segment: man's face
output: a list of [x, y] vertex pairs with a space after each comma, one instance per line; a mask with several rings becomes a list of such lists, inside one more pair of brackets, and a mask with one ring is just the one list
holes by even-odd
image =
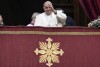
[[0, 26], [4, 25], [3, 24], [3, 20], [1, 14], [0, 16]]
[[43, 5], [45, 6], [43, 8], [47, 15], [50, 15], [52, 12], [52, 8], [51, 4], [47, 3]]
[[34, 17], [33, 16], [32, 21], [35, 22], [36, 17]]
[[0, 17], [0, 21], [2, 21], [3, 20], [1, 14]]

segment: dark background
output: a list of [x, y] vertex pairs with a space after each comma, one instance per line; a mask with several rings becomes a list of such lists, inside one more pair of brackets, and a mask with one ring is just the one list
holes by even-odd
[[45, 0], [0, 0], [1, 1], [0, 4], [0, 13], [2, 16], [4, 20], [3, 20], [5, 25], [13, 25], [11, 26], [19, 25], [28, 25], [26, 24], [30, 23], [32, 14], [35, 12], [43, 12], [43, 11], [42, 7], [43, 9], [42, 5], [43, 7], [43, 2], [47, 1]]
[[[25, 25], [25, 26], [31, 22], [31, 17], [34, 12], [41, 12], [39, 13], [43, 12], [43, 3], [48, 0], [5, 0], [0, 0], [0, 14], [2, 15], [5, 26], [12, 26]], [[82, 8], [79, 2], [79, 0], [49, 0], [50, 1], [53, 3], [55, 9], [56, 8], [62, 8], [66, 14], [68, 16], [70, 16], [74, 21], [75, 19], [75, 26], [88, 26], [86, 25], [90, 22], [89, 17], [88, 19]]]

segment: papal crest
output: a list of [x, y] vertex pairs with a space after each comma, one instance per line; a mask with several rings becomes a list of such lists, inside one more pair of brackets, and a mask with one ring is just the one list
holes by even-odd
[[62, 56], [64, 52], [63, 51], [62, 49], [59, 49], [60, 43], [58, 42], [54, 42], [52, 43], [53, 40], [50, 38], [46, 39], [47, 42], [39, 42], [39, 47], [40, 45], [39, 50], [37, 47], [36, 50], [34, 52], [37, 54], [35, 55], [40, 55], [39, 58], [39, 63], [46, 63], [47, 66], [50, 67], [54, 64], [52, 63], [59, 63], [59, 56], [57, 55], [61, 55]]

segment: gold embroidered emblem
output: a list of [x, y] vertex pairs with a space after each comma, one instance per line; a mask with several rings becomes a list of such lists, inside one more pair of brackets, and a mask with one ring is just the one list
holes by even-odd
[[40, 50], [37, 48], [36, 49], [34, 52], [36, 53], [36, 55], [40, 54], [39, 58], [40, 56], [39, 61], [41, 63], [46, 63], [47, 66], [50, 67], [54, 64], [52, 63], [59, 63], [59, 56], [58, 55], [60, 54], [62, 56], [64, 52], [63, 51], [62, 49], [59, 49], [60, 44], [61, 43], [57, 42], [52, 43], [52, 39], [50, 38], [49, 38], [46, 40], [47, 42], [48, 43], [44, 42], [39, 42], [39, 44], [40, 48], [39, 46]]

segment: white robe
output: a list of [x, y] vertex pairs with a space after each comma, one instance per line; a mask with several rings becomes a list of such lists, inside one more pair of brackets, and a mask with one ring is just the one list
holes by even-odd
[[57, 12], [57, 15], [55, 15], [52, 11], [52, 14], [48, 16], [44, 13], [46, 12], [42, 13], [41, 14], [37, 16], [35, 21], [34, 26], [47, 27], [59, 27], [57, 25], [58, 23], [57, 16], [60, 21], [61, 19], [61, 23], [63, 23], [64, 24], [66, 20], [67, 16], [63, 13], [61, 12]]
[[31, 24], [28, 24], [27, 26], [31, 26], [30, 27], [35, 25]]

